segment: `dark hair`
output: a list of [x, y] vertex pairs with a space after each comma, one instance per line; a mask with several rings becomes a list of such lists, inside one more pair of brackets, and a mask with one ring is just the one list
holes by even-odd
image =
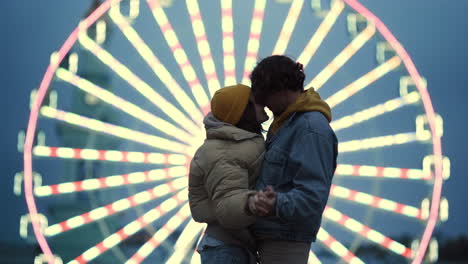
[[250, 75], [252, 91], [257, 102], [261, 103], [265, 98], [268, 93], [273, 93], [285, 89], [296, 91], [302, 91], [304, 88], [304, 83], [305, 75], [303, 69], [303, 65], [284, 55], [275, 55], [262, 59], [256, 66]]
[[264, 131], [263, 130], [262, 127], [260, 123], [257, 119], [256, 114], [255, 107], [253, 102], [249, 100], [247, 105], [240, 120], [236, 125], [236, 127], [246, 130], [253, 133], [260, 134]]

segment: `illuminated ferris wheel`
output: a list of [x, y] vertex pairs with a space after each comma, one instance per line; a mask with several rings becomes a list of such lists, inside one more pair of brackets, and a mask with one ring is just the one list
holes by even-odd
[[[95, 5], [58, 51], [53, 53], [40, 87], [31, 94], [31, 112], [27, 130], [19, 134], [19, 149], [24, 152], [24, 172], [15, 175], [15, 193], [25, 195], [29, 212], [21, 218], [21, 236], [38, 243], [43, 253], [36, 257], [35, 263], [139, 263], [143, 262], [200, 263], [199, 256], [193, 251], [206, 225], [191, 220], [187, 199], [188, 165], [194, 152], [204, 139], [203, 116], [208, 112], [211, 95], [222, 86], [238, 83], [250, 84], [248, 75], [259, 59], [274, 54], [287, 54], [305, 65], [307, 87], [314, 87], [334, 110], [334, 120], [331, 124], [339, 137], [339, 163], [320, 231], [310, 253], [309, 263], [366, 263], [365, 248], [375, 247], [391, 263], [437, 261], [437, 241], [431, 238], [435, 226], [448, 218], [448, 201], [440, 195], [442, 184], [450, 175], [450, 160], [442, 155], [441, 139], [443, 132], [442, 118], [433, 109], [426, 85], [404, 48], [381, 21], [356, 0], [311, 1], [299, 0], [212, 1], [182, 0], [109, 0]], [[404, 233], [405, 238], [395, 236]]]

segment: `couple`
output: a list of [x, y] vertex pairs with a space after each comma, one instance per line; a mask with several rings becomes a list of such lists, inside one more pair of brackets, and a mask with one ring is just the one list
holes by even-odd
[[[207, 228], [197, 248], [203, 264], [220, 263], [307, 263], [311, 242], [315, 241], [321, 222], [322, 214], [328, 199], [332, 178], [336, 167], [337, 149], [337, 139], [329, 124], [331, 117], [330, 108], [313, 89], [304, 90], [303, 84], [305, 77], [302, 65], [285, 56], [276, 55], [265, 58], [257, 64], [250, 76], [252, 88], [240, 84], [223, 88], [216, 92], [211, 102], [211, 112], [204, 119], [207, 137], [204, 143], [197, 151], [191, 163], [189, 178], [189, 200], [192, 216], [195, 221], [207, 223]], [[265, 105], [274, 113], [274, 119], [268, 131], [266, 143], [263, 138], [261, 123], [269, 119], [264, 110]]]

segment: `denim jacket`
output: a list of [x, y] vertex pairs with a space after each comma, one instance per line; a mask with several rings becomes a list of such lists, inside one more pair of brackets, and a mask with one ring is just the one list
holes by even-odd
[[327, 203], [332, 180], [336, 168], [337, 150], [337, 138], [328, 121], [321, 112], [298, 112], [291, 115], [288, 121], [273, 136], [269, 134], [267, 138], [265, 156], [260, 175], [256, 184], [256, 190], [263, 190], [266, 186], [271, 185], [277, 193], [276, 207], [274, 215], [263, 218], [259, 218], [253, 226], [253, 230], [257, 238], [263, 238], [309, 242], [315, 241], [321, 222], [322, 214]]

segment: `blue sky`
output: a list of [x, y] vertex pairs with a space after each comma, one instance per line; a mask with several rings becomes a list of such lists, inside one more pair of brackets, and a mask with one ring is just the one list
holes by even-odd
[[[451, 178], [444, 185], [443, 195], [448, 198], [450, 205], [450, 219], [437, 229], [451, 238], [460, 234], [468, 235], [468, 228], [466, 221], [467, 214], [464, 195], [468, 181], [465, 173], [468, 168], [465, 160], [466, 144], [463, 136], [467, 128], [466, 121], [467, 106], [464, 102], [468, 95], [466, 87], [468, 80], [467, 69], [468, 53], [466, 48], [468, 20], [465, 16], [465, 12], [468, 8], [468, 2], [461, 0], [447, 2], [432, 0], [407, 0], [380, 1], [362, 0], [364, 4], [382, 20], [400, 41], [412, 57], [419, 71], [428, 81], [428, 87], [434, 107], [444, 120], [443, 153], [451, 159]], [[7, 212], [1, 219], [0, 240], [19, 243], [18, 228], [19, 217], [26, 212], [26, 207], [23, 199], [12, 195], [13, 177], [16, 172], [22, 170], [22, 157], [16, 150], [16, 139], [18, 131], [25, 128], [28, 118], [29, 93], [31, 89], [38, 87], [49, 61], [49, 54], [60, 46], [79, 21], [86, 9], [89, 1], [65, 1], [53, 0], [45, 1], [0, 1], [0, 9], [4, 11], [1, 17], [1, 35], [0, 47], [2, 51], [0, 76], [3, 92], [0, 105], [5, 123], [1, 136], [2, 146], [0, 166], [2, 174], [0, 189], [0, 197], [3, 202], [0, 206], [0, 212]]]

